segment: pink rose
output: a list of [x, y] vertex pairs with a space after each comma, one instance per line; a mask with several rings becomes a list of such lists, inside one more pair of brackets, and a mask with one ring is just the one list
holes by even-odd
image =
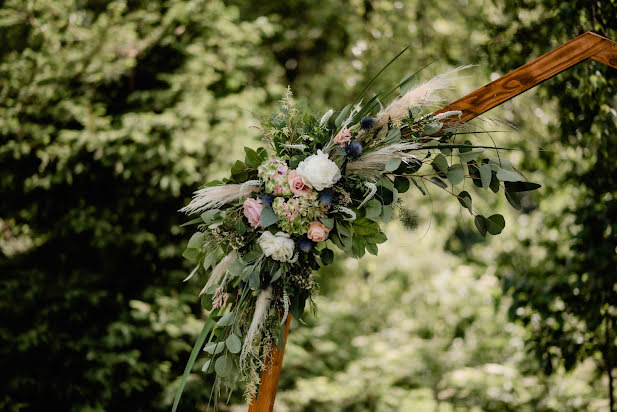
[[260, 217], [263, 207], [260, 200], [251, 198], [247, 198], [243, 204], [244, 212], [245, 217], [247, 218], [250, 225], [255, 229], [259, 224]]
[[343, 127], [335, 137], [333, 140], [333, 143], [338, 145], [342, 147], [343, 146], [349, 142], [350, 142], [351, 138], [351, 133], [349, 129]]
[[331, 229], [327, 228], [324, 224], [320, 222], [314, 221], [309, 224], [309, 229], [307, 235], [309, 239], [315, 242], [321, 242], [325, 241], [328, 237], [329, 233]]
[[311, 191], [312, 187], [304, 182], [301, 176], [295, 171], [289, 171], [287, 180], [292, 192], [296, 195], [307, 195]]

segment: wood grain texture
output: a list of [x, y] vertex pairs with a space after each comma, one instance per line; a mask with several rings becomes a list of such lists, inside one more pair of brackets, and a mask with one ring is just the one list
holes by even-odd
[[270, 362], [267, 362], [265, 367], [262, 372], [257, 398], [253, 398], [249, 406], [248, 412], [272, 412], [273, 410], [278, 384], [281, 372], [285, 347], [290, 326], [291, 315], [288, 315], [285, 327], [285, 343], [280, 351], [276, 346], [273, 350], [270, 358]]
[[466, 122], [499, 105], [525, 91], [585, 60], [591, 58], [615, 68], [617, 64], [617, 43], [591, 32], [587, 32], [551, 51], [529, 62], [494, 81], [452, 103], [436, 112], [436, 114], [447, 111], [454, 110], [462, 110], [461, 121]]

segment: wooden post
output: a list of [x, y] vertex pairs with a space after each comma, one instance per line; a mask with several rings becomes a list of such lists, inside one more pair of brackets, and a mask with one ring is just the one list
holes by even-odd
[[291, 316], [289, 313], [286, 321], [285, 330], [285, 342], [283, 346], [280, 350], [275, 346], [268, 361], [262, 372], [257, 397], [252, 399], [249, 408], [249, 412], [272, 412], [273, 410], [279, 380], [283, 361], [285, 347], [290, 326]]
[[[617, 69], [617, 43], [591, 32], [587, 32], [551, 51], [537, 58], [467, 95], [436, 112], [437, 113], [453, 110], [462, 110], [461, 120], [466, 122], [552, 77], [589, 58]], [[284, 346], [282, 350], [274, 349], [271, 357], [272, 363], [261, 373], [261, 381], [257, 397], [253, 399], [249, 407], [249, 412], [272, 412], [282, 365], [284, 350]], [[289, 330], [290, 316], [288, 316], [285, 333], [285, 342]]]

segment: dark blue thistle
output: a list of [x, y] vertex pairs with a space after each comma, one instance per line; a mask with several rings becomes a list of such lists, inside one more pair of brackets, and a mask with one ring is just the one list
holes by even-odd
[[345, 148], [348, 157], [354, 159], [356, 159], [360, 157], [362, 153], [362, 146], [360, 143], [356, 142], [350, 142]]
[[321, 204], [327, 207], [328, 207], [332, 204], [333, 198], [333, 193], [329, 191], [324, 191], [320, 193], [319, 198]]
[[272, 206], [273, 200], [274, 200], [273, 197], [267, 194], [261, 198], [261, 201], [262, 205], [267, 206]]
[[365, 130], [369, 130], [372, 129], [375, 123], [375, 118], [371, 117], [365, 117], [361, 120], [360, 125], [361, 123], [361, 128]]
[[310, 239], [306, 238], [304, 238], [299, 241], [298, 245], [301, 251], [303, 251], [305, 253], [309, 253], [313, 247], [314, 243]]

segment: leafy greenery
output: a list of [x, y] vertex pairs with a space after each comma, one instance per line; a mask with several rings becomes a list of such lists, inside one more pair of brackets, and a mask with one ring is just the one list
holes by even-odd
[[[178, 210], [203, 180], [221, 178], [244, 155], [243, 145], [257, 147], [250, 121], [273, 111], [287, 84], [317, 108], [344, 107], [399, 50], [411, 46], [370, 88], [387, 92], [411, 68], [427, 67], [406, 86], [460, 64], [477, 63], [466, 86], [452, 91], [452, 100], [589, 29], [615, 39], [616, 1], [511, 0], [444, 2], [371, 0], [331, 1], [162, 0], [140, 1], [5, 0], [0, 7], [0, 274], [2, 410], [169, 410], [192, 347], [204, 324], [194, 279], [181, 283], [194, 268], [178, 257], [189, 237]], [[366, 257], [361, 265], [349, 259], [322, 273], [319, 319], [304, 315], [308, 326], [292, 326], [278, 398], [278, 409], [339, 411], [446, 410], [608, 411], [604, 330], [614, 317], [615, 177], [615, 73], [601, 64], [587, 61], [487, 115], [486, 127], [498, 145], [521, 147], [515, 159], [543, 189], [529, 194], [516, 181], [506, 185], [498, 204], [464, 186], [455, 189], [473, 194], [473, 207], [503, 211], [508, 224], [497, 239], [481, 239], [462, 204], [430, 208], [446, 200], [435, 185], [416, 179], [404, 198], [413, 210], [389, 210], [415, 231], [404, 231], [395, 220], [383, 230], [389, 241], [379, 247], [380, 258]], [[181, 410], [206, 409], [212, 383], [216, 357], [209, 366], [197, 362], [187, 380]], [[493, 189], [497, 177], [489, 165], [465, 160], [476, 188]], [[520, 127], [518, 132], [497, 133], [508, 128], [491, 118], [503, 119]], [[244, 181], [251, 171], [240, 161], [235, 176]], [[461, 221], [452, 232], [444, 230], [443, 222]], [[520, 211], [508, 210], [506, 202], [520, 206]], [[234, 392], [232, 402], [241, 402], [241, 394]], [[331, 259], [326, 248], [319, 259]]]

